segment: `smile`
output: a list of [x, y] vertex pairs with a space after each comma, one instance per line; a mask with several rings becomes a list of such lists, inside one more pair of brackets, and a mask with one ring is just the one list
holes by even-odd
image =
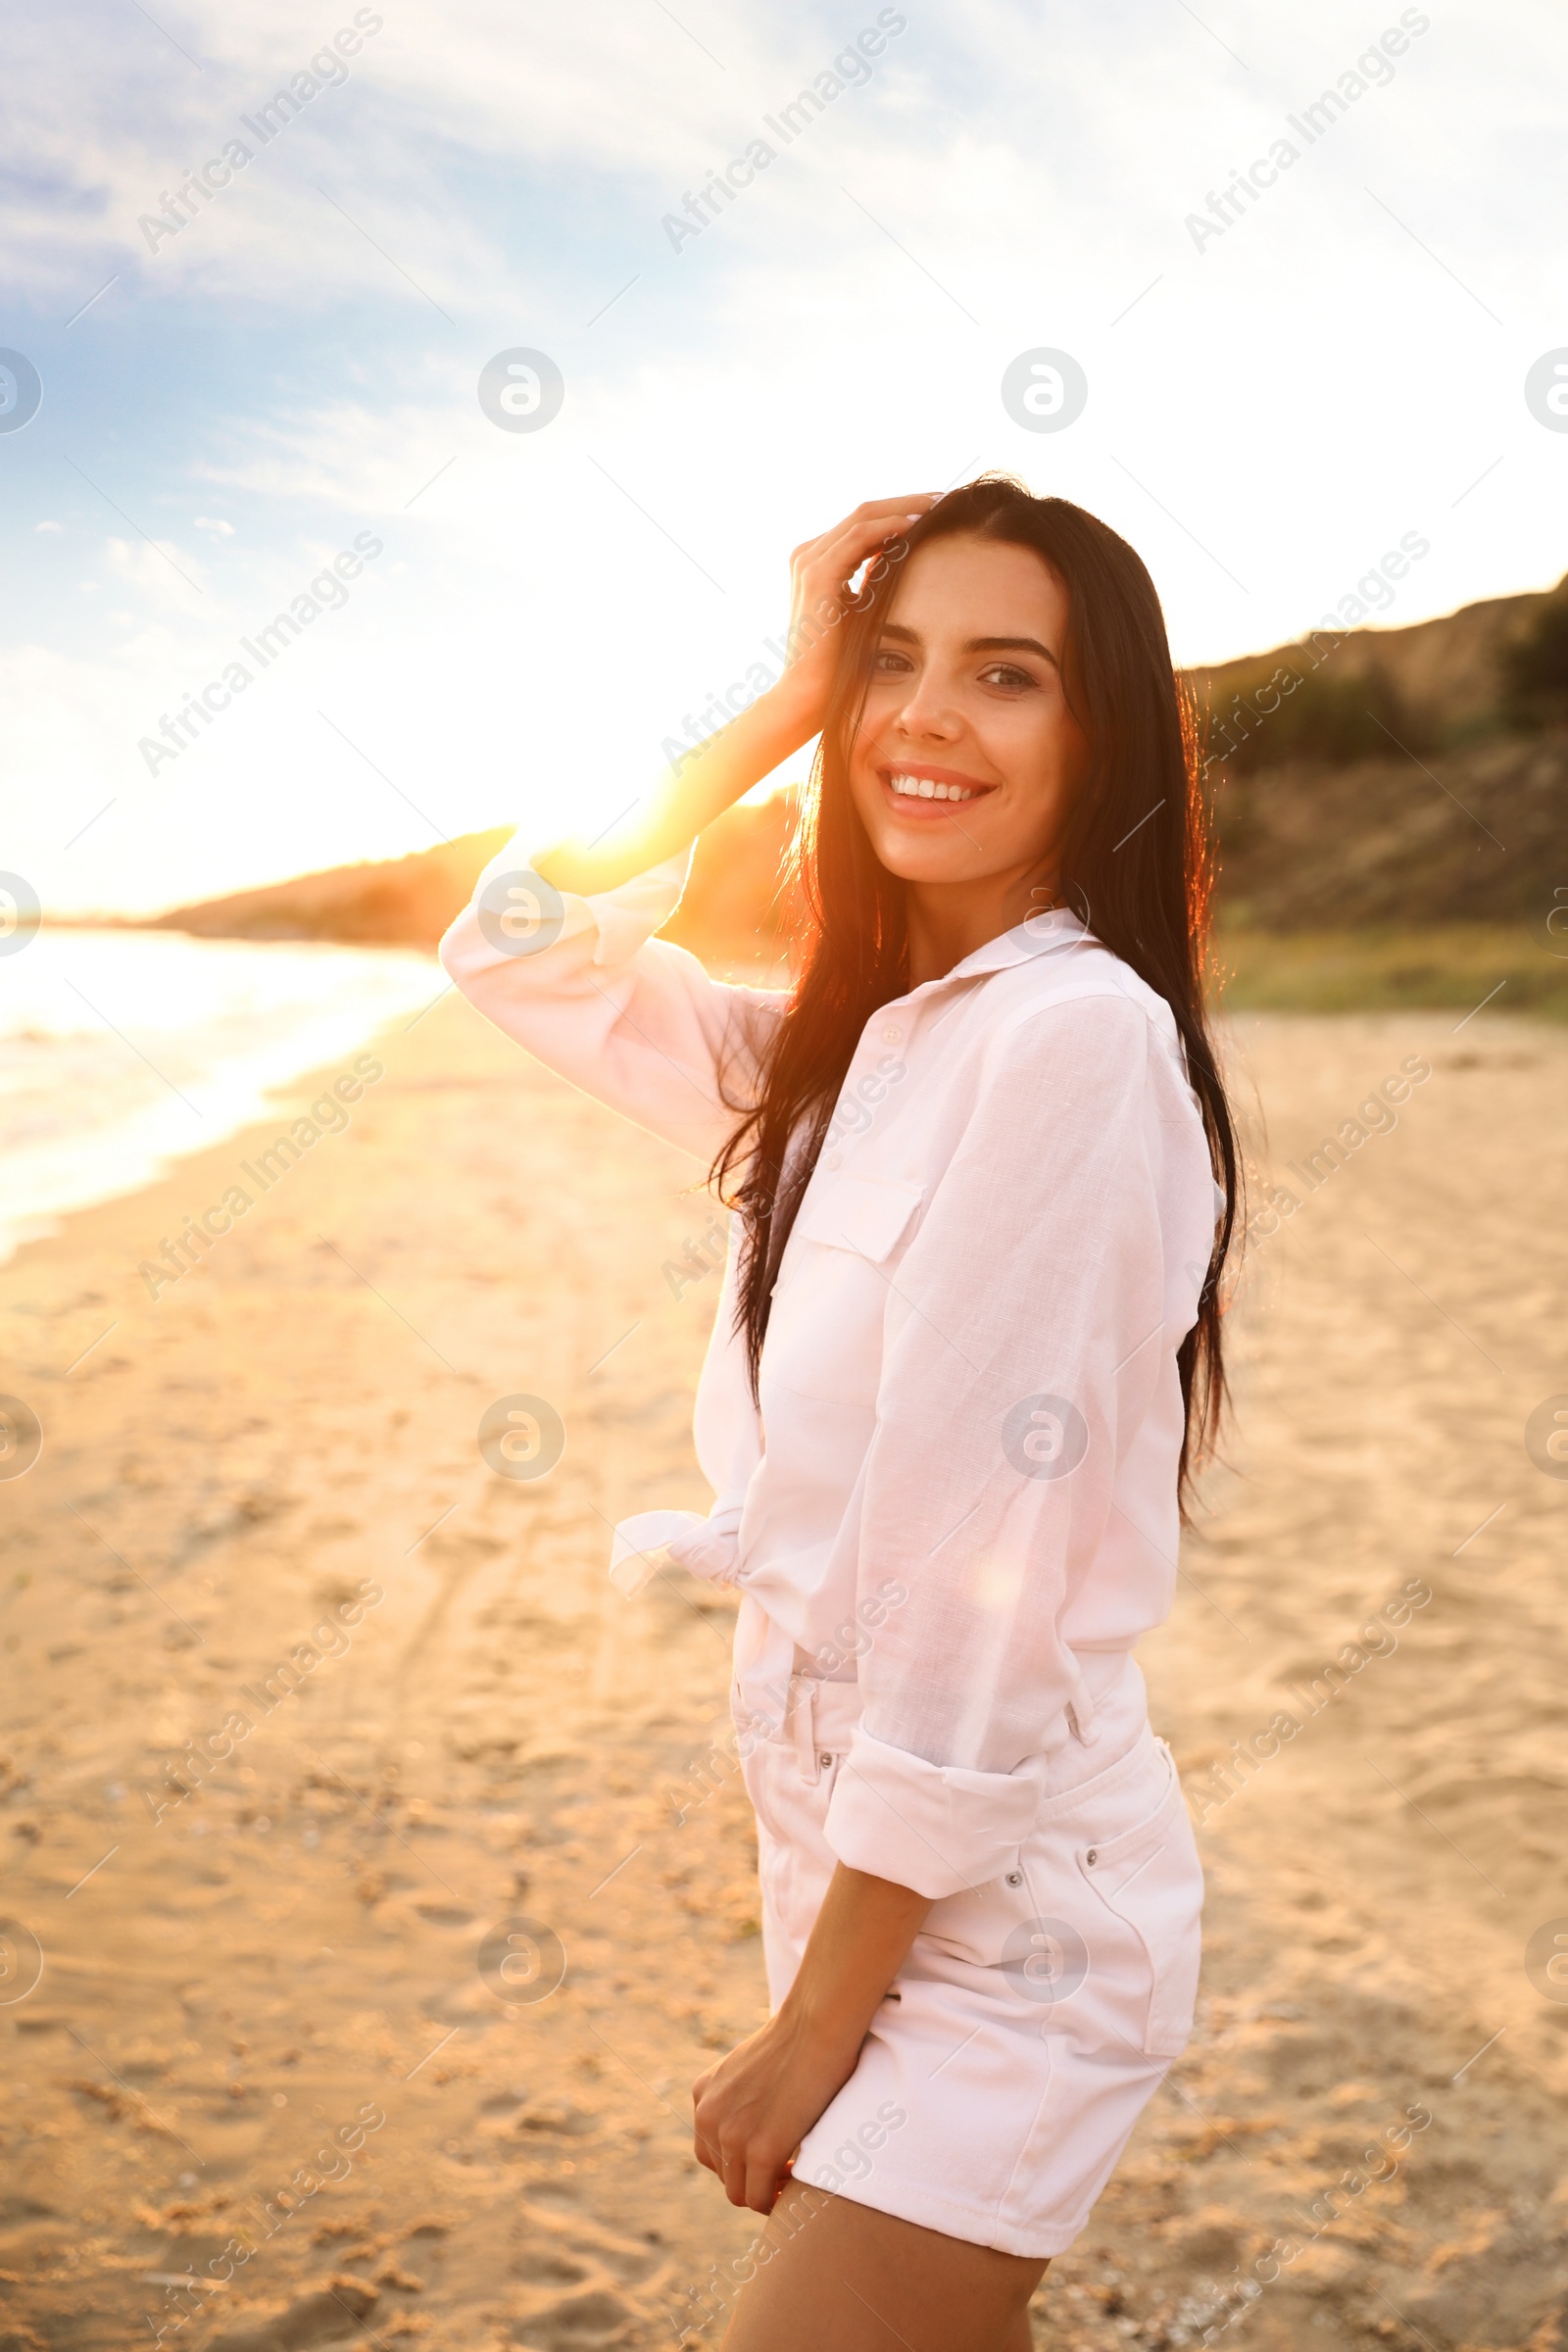
[[896, 798], [905, 803], [912, 801], [954, 803], [974, 801], [994, 790], [994, 786], [954, 776], [952, 772], [922, 768], [880, 770], [885, 788]]

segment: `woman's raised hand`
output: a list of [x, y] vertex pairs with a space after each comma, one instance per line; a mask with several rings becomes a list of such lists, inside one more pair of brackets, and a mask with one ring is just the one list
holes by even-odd
[[839, 657], [838, 626], [852, 608], [850, 581], [865, 563], [899, 543], [905, 529], [925, 514], [936, 502], [936, 494], [922, 494], [866, 502], [830, 529], [794, 549], [791, 559], [792, 586], [788, 667], [772, 694], [794, 716], [803, 743], [821, 731]]
[[851, 609], [850, 581], [862, 565], [899, 541], [904, 530], [936, 504], [936, 494], [918, 494], [864, 503], [832, 528], [793, 551], [789, 661], [781, 678], [717, 733], [685, 755], [607, 831], [590, 841], [566, 840], [536, 856], [535, 866], [559, 890], [588, 893], [609, 891], [685, 849], [704, 828], [820, 731], [825, 719], [839, 654], [839, 624]]

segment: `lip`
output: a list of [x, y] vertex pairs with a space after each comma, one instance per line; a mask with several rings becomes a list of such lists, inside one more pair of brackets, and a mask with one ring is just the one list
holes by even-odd
[[[962, 808], [972, 808], [999, 787], [962, 771], [920, 761], [879, 763], [877, 772], [886, 806], [907, 821], [928, 821], [956, 815]], [[891, 779], [896, 775], [906, 776], [935, 785], [959, 786], [971, 797], [962, 802], [948, 798], [925, 798], [895, 792]]]

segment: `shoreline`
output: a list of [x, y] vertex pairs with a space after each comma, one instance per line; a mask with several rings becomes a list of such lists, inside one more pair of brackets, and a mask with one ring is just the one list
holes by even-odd
[[[284, 962], [270, 965], [248, 942], [204, 942], [189, 959], [168, 939], [149, 961], [96, 952], [105, 935], [84, 932], [84, 956], [52, 956], [30, 942], [34, 961], [19, 974], [0, 1047], [18, 1136], [0, 1185], [0, 1264], [74, 1213], [156, 1185], [192, 1157], [267, 1121], [318, 1077], [328, 1084], [364, 1042], [435, 1001], [441, 976], [433, 958], [403, 949], [390, 966], [342, 948], [291, 947]], [[209, 991], [195, 1019], [180, 1019], [206, 981]]]
[[[219, 1242], [320, 1143], [349, 1134], [353, 1123], [352, 1105], [367, 1098], [368, 1090], [386, 1076], [385, 1064], [368, 1048], [335, 1072], [325, 1067], [274, 1092], [285, 1102], [291, 1095], [309, 1105], [291, 1120], [281, 1113], [286, 1132], [275, 1133], [270, 1145], [255, 1144], [235, 1163], [235, 1180], [201, 1213], [186, 1212], [177, 1239], [162, 1239], [158, 1259], [144, 1258], [137, 1269], [155, 1302], [167, 1289], [199, 1266]], [[242, 1128], [224, 1142], [242, 1140], [248, 1131]], [[255, 1133], [265, 1133], [264, 1123], [256, 1122]], [[382, 1024], [389, 1034], [399, 1025]]]
[[[369, 1089], [382, 1083], [399, 1045], [422, 1015], [406, 1024], [396, 1016], [374, 1022], [359, 1052], [308, 1066], [265, 1089], [271, 1108], [186, 1152], [168, 1152], [152, 1172], [94, 1199], [54, 1212], [48, 1231], [25, 1236], [0, 1262], [0, 1276], [23, 1270], [31, 1253], [45, 1250], [67, 1255], [78, 1233], [88, 1250], [94, 1246], [96, 1220], [131, 1220], [140, 1202], [172, 1192], [188, 1204], [172, 1215], [150, 1217], [140, 1224], [150, 1241], [130, 1270], [133, 1284], [145, 1265], [148, 1275], [129, 1294], [144, 1289], [153, 1303], [203, 1262], [223, 1236], [213, 1232], [178, 1243], [204, 1214], [199, 1202], [221, 1202], [247, 1169], [256, 1190], [246, 1208], [255, 1207], [322, 1142], [343, 1141], [353, 1133], [355, 1109], [371, 1102]], [[359, 1078], [360, 1094], [339, 1099], [335, 1090], [341, 1083], [355, 1084], [354, 1062], [375, 1061], [378, 1076]], [[162, 1262], [170, 1235], [176, 1237], [176, 1254]], [[301, 1125], [314, 1129], [309, 1141], [296, 1134]], [[330, 1124], [333, 1103], [342, 1115], [340, 1124]], [[158, 1242], [150, 1239], [154, 1225], [161, 1229]]]

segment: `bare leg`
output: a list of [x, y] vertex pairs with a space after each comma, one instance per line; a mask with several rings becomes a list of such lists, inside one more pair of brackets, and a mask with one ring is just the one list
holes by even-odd
[[811, 2187], [789, 2187], [762, 2230], [757, 2274], [743, 2291], [723, 2347], [728, 2352], [895, 2352], [900, 2341], [911, 2352], [1030, 2352], [1027, 2303], [1048, 2264], [1044, 2258], [1018, 2258], [946, 2235]]

